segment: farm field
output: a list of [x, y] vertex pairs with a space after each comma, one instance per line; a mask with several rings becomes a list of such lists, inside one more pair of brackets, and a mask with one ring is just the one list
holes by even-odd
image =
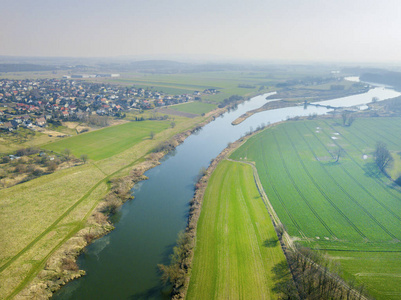
[[215, 109], [216, 109], [216, 105], [206, 103], [198, 102], [191, 102], [189, 103], [182, 104], [171, 106], [170, 109], [171, 109], [183, 112], [191, 113], [200, 115], [200, 114], [209, 112]]
[[115, 126], [109, 127], [63, 139], [43, 146], [42, 148], [57, 152], [61, 152], [67, 148], [71, 150], [72, 154], [79, 158], [83, 154], [87, 154], [89, 158], [95, 161], [110, 157], [124, 151], [139, 142], [145, 139], [150, 139], [150, 133], [152, 132], [157, 133], [169, 127], [169, 121], [142, 121], [140, 122], [131, 122]]
[[[278, 277], [273, 270], [286, 265], [285, 258], [266, 208], [254, 182], [252, 167], [246, 164], [228, 161], [222, 161], [212, 175], [204, 197], [201, 214], [198, 222], [196, 244], [191, 277], [187, 295], [187, 299], [275, 299], [279, 297], [273, 290]], [[284, 274], [289, 271], [285, 267]]]
[[[401, 253], [401, 191], [389, 179], [379, 172], [373, 160], [372, 155], [377, 141], [383, 141], [394, 154], [401, 150], [401, 118], [374, 118], [372, 119], [357, 119], [350, 128], [341, 126], [339, 120], [332, 119], [308, 121], [288, 122], [267, 130], [250, 139], [232, 155], [232, 159], [255, 161], [262, 184], [271, 202], [290, 235], [312, 249], [328, 250], [330, 255], [340, 261], [346, 277], [354, 279], [359, 284], [365, 283], [373, 297], [380, 299], [399, 299], [401, 295], [401, 261], [394, 258]], [[344, 150], [337, 164], [333, 158], [332, 154], [339, 146]]]
[[[229, 71], [217, 71], [213, 72], [205, 72], [178, 74], [153, 74], [125, 73], [120, 78], [104, 79], [101, 80], [111, 83], [127, 85], [133, 85], [144, 88], [149, 86], [154, 90], [176, 95], [181, 94], [191, 94], [195, 91], [202, 91], [209, 88], [216, 89], [220, 92], [214, 95], [203, 95], [202, 98], [206, 101], [217, 103], [235, 94], [243, 96], [248, 96], [255, 95], [259, 93], [268, 92], [270, 87], [283, 80], [283, 78], [274, 76], [269, 72], [251, 72]], [[242, 88], [238, 85], [249, 85], [249, 88]]]

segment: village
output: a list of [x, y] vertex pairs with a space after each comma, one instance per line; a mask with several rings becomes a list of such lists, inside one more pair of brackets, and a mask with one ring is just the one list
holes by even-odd
[[194, 91], [193, 94], [171, 95], [150, 88], [122, 87], [116, 85], [68, 79], [51, 79], [17, 80], [0, 79], [0, 130], [13, 131], [20, 127], [30, 128], [45, 127], [48, 122], [61, 121], [81, 121], [92, 115], [109, 116], [120, 118], [125, 116], [124, 111], [133, 110], [146, 110], [158, 107], [188, 102], [192, 100], [201, 100], [201, 94], [213, 94], [219, 92], [215, 90]]

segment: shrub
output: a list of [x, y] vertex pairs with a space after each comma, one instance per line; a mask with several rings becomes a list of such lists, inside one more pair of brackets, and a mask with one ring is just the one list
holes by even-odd
[[11, 161], [10, 157], [8, 156], [4, 156], [2, 159], [2, 163], [7, 163]]
[[75, 261], [71, 258], [63, 258], [62, 260], [62, 264], [61, 268], [64, 270], [73, 271], [78, 271], [79, 269], [79, 268]]

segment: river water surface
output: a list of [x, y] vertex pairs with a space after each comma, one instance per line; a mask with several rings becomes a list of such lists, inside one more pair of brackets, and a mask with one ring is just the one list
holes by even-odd
[[[237, 109], [226, 113], [204, 127], [196, 134], [191, 135], [173, 152], [165, 157], [160, 165], [146, 172], [149, 180], [138, 183], [133, 190], [135, 199], [124, 204], [120, 210], [113, 218], [116, 229], [109, 234], [90, 245], [78, 259], [78, 265], [87, 272], [86, 276], [69, 283], [54, 295], [55, 299], [168, 299], [168, 295], [161, 284], [157, 264], [167, 264], [178, 233], [185, 229], [189, 208], [189, 202], [193, 196], [195, 182], [201, 168], [207, 168], [211, 160], [217, 156], [230, 142], [234, 142], [250, 130], [256, 129], [260, 125], [279, 122], [293, 116], [307, 116], [313, 114], [325, 114], [331, 110], [322, 107], [308, 106], [305, 110], [303, 106], [290, 107], [257, 113], [236, 126], [231, 125], [232, 121], [247, 111], [261, 107], [266, 101], [265, 97], [272, 94], [264, 94], [239, 105]], [[356, 105], [370, 102], [375, 96], [380, 100], [396, 97], [401, 94], [390, 89], [380, 87], [363, 94], [327, 101], [332, 106], [352, 104]]]

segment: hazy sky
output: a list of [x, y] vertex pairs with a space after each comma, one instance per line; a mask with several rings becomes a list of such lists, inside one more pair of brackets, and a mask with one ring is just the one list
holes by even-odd
[[211, 55], [248, 59], [282, 60], [355, 61], [361, 62], [392, 61], [401, 62], [401, 1], [396, 0], [238, 0], [24, 0], [0, 0], [0, 55], [33, 56], [63, 56], [102, 57], [126, 55], [152, 55], [156, 54]]

